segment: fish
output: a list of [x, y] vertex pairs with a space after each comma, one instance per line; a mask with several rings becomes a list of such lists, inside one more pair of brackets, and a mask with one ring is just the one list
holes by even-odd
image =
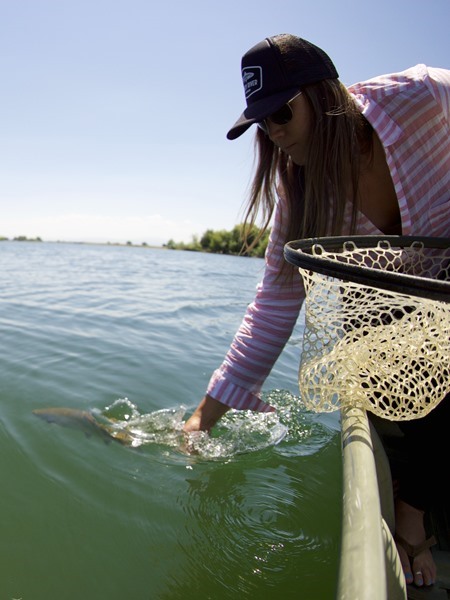
[[33, 414], [51, 424], [56, 424], [65, 427], [80, 429], [89, 437], [94, 434], [99, 435], [107, 442], [114, 440], [124, 445], [133, 446], [134, 439], [130, 432], [120, 426], [121, 422], [111, 419], [102, 416], [102, 421], [98, 420], [90, 411], [76, 409], [63, 407], [50, 407], [32, 410]]

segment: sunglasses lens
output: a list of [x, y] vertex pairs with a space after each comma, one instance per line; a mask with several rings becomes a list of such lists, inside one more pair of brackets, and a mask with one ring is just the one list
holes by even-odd
[[284, 125], [290, 122], [293, 116], [293, 113], [290, 104], [293, 100], [299, 96], [302, 92], [300, 91], [287, 103], [279, 109], [270, 115], [265, 119], [263, 121], [257, 122], [257, 126], [266, 134], [269, 135], [268, 127], [266, 121], [269, 120], [275, 124], [280, 125]]
[[288, 123], [292, 118], [293, 114], [291, 108], [289, 104], [286, 104], [278, 110], [269, 116], [269, 119], [274, 123], [279, 125], [283, 125]]

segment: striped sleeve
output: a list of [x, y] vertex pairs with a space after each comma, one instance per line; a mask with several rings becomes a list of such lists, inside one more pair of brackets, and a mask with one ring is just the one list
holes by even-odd
[[266, 253], [264, 277], [258, 286], [255, 299], [248, 307], [241, 324], [233, 340], [230, 348], [222, 364], [213, 374], [208, 386], [207, 394], [232, 408], [239, 409], [248, 409], [266, 412], [274, 410], [271, 406], [263, 402], [260, 397], [261, 387], [289, 338], [296, 323], [304, 296], [303, 286], [299, 274], [295, 274], [292, 281], [282, 281], [278, 277], [284, 261], [283, 251], [286, 229], [282, 221], [282, 202], [280, 198], [275, 214], [270, 238]]
[[348, 89], [354, 96], [357, 105], [372, 125], [382, 143], [399, 204], [403, 235], [450, 236], [450, 126], [449, 117], [450, 95], [450, 70], [417, 65], [400, 73], [385, 75], [352, 86]]
[[438, 103], [442, 107], [447, 123], [450, 123], [450, 71], [445, 69], [428, 67], [428, 71], [429, 77], [426, 82]]

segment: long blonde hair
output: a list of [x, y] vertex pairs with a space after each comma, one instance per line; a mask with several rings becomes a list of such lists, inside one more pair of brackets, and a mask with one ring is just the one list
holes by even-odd
[[289, 214], [282, 217], [288, 221], [287, 241], [309, 237], [341, 234], [344, 220], [344, 214], [348, 202], [352, 203], [351, 233], [355, 230], [358, 207], [358, 184], [362, 154], [372, 153], [372, 128], [357, 108], [352, 98], [343, 84], [338, 79], [328, 79], [305, 87], [302, 90], [311, 108], [312, 124], [307, 159], [304, 167], [296, 166], [259, 128], [255, 138], [256, 166], [245, 214], [244, 236], [259, 219], [262, 234], [268, 227], [275, 207], [279, 186], [286, 197]]

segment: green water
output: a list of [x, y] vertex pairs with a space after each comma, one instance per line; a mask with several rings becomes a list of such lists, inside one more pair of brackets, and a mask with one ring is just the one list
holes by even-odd
[[[55, 244], [1, 243], [0, 248], [0, 329], [3, 345], [0, 363], [1, 400], [0, 435], [2, 472], [0, 600], [157, 599], [297, 598], [325, 600], [334, 598], [340, 538], [341, 485], [340, 442], [336, 415], [321, 417], [303, 411], [295, 384], [301, 334], [300, 325], [266, 383], [264, 394], [279, 410], [274, 421], [261, 414], [230, 413], [209, 439], [200, 439], [195, 454], [187, 454], [170, 428], [154, 437], [148, 415], [171, 408], [185, 418], [201, 398], [211, 372], [220, 362], [262, 273], [262, 260], [147, 249]], [[62, 406], [101, 413], [129, 406], [144, 431], [143, 444], [133, 449], [74, 428], [48, 424], [31, 413], [36, 408]]]

